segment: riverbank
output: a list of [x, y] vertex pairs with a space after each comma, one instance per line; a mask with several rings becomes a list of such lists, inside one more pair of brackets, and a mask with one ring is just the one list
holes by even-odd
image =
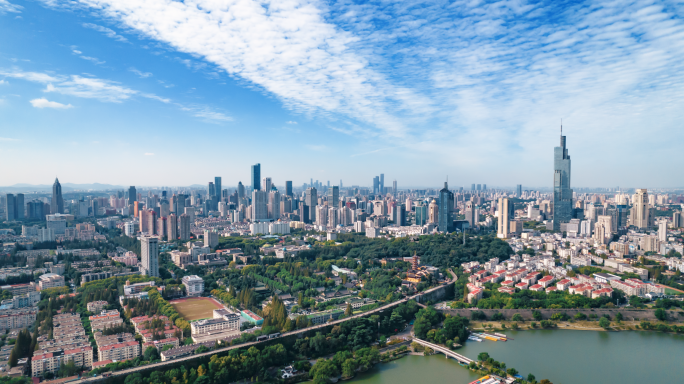
[[[566, 321], [554, 322], [555, 327], [546, 329], [565, 330], [594, 331], [611, 331], [615, 332], [624, 331], [648, 331], [641, 328], [641, 321], [636, 321], [632, 320], [628, 321], [624, 321], [618, 322], [612, 321], [610, 327], [604, 328], [599, 326], [597, 321]], [[545, 329], [537, 322], [489, 321], [471, 321], [470, 329], [474, 331], [486, 332], [527, 331]], [[652, 322], [652, 324], [664, 324], [670, 326], [674, 325], [679, 326], [684, 326], [684, 322]], [[536, 327], [531, 325], [536, 323]], [[517, 328], [513, 325], [516, 324]]]
[[[604, 382], [627, 384], [639, 384], [651, 382], [681, 382], [679, 369], [681, 352], [684, 348], [684, 336], [642, 331], [624, 332], [596, 332], [577, 329], [573, 332], [558, 332], [554, 330], [533, 329], [524, 331], [509, 331], [505, 332], [514, 340], [503, 342], [484, 341], [480, 342], [469, 341], [456, 352], [475, 360], [480, 352], [486, 352], [493, 358], [519, 370], [523, 377], [532, 372], [538, 379], [548, 379], [554, 383], [572, 384]], [[368, 371], [347, 382], [351, 383], [376, 384], [386, 383], [407, 384], [435, 382], [468, 383], [480, 378], [479, 374], [459, 365], [457, 361], [449, 359], [440, 354], [425, 357], [419, 352], [385, 364], [378, 364]], [[638, 363], [632, 363], [636, 352], [639, 356]]]

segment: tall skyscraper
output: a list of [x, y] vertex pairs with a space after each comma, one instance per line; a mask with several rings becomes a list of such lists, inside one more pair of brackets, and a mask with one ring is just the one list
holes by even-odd
[[428, 222], [434, 224], [438, 224], [439, 216], [439, 206], [436, 201], [435, 199], [432, 199], [428, 207], [428, 216], [429, 214]]
[[421, 200], [415, 208], [415, 224], [421, 226], [425, 225], [427, 223], [428, 219], [428, 206], [422, 201]]
[[632, 209], [630, 216], [631, 224], [641, 229], [649, 227], [650, 221], [650, 212], [649, 197], [647, 189], [637, 189], [634, 198]]
[[472, 190], [474, 191], [476, 186], [475, 184], [472, 184], [471, 189]]
[[561, 223], [568, 223], [573, 217], [573, 191], [571, 188], [571, 160], [566, 147], [566, 137], [562, 135], [562, 125], [561, 128], [561, 137], [560, 146], [554, 148], [554, 180], [553, 203], [553, 225], [554, 231], [560, 231]]
[[266, 221], [268, 220], [268, 192], [259, 190], [254, 190], [252, 193], [251, 218], [253, 222]]
[[129, 205], [132, 205], [136, 200], [137, 202], [137, 192], [135, 186], [130, 186], [128, 191]]
[[393, 195], [396, 196], [397, 192], [397, 182], [395, 179], [393, 182]]
[[52, 214], [60, 213], [64, 213], [64, 204], [62, 196], [62, 189], [57, 177], [53, 185], [53, 190], [51, 204], [51, 210], [50, 208]]
[[221, 200], [222, 194], [222, 181], [221, 177], [215, 177], [214, 185], [215, 189], [215, 196], [218, 198], [215, 200], [219, 201]]
[[518, 184], [516, 187], [516, 195], [519, 199], [522, 195], [522, 185]]
[[6, 195], [5, 204], [5, 219], [8, 221], [13, 221], [17, 219], [16, 216], [16, 199], [14, 195], [12, 194], [8, 194]]
[[438, 228], [441, 232], [448, 233], [453, 232], [454, 228], [452, 216], [452, 213], [454, 205], [454, 197], [453, 192], [449, 191], [447, 182], [444, 183], [444, 188], [440, 190], [439, 195], [439, 207], [438, 224]]
[[332, 207], [337, 208], [339, 204], [339, 187], [337, 186], [331, 186], [333, 187], [329, 189], [330, 197], [330, 204], [328, 204]]
[[498, 203], [498, 231], [497, 236], [500, 238], [508, 238], [511, 232], [510, 227], [510, 221], [515, 218], [515, 214], [514, 205], [509, 198], [499, 198]]
[[380, 174], [380, 194], [383, 195], [385, 194], [384, 185], [384, 174]]
[[308, 208], [309, 212], [309, 222], [312, 223], [316, 222], [316, 207], [318, 203], [317, 191], [316, 188], [311, 187], [306, 190], [305, 199], [305, 204]]
[[180, 215], [179, 220], [180, 225], [179, 226], [179, 233], [180, 239], [181, 241], [185, 241], [190, 240], [191, 235], [190, 226], [190, 215], [184, 213]]
[[261, 173], [260, 170], [260, 163], [256, 164], [251, 166], [251, 178], [252, 186], [253, 190], [260, 190]]
[[24, 220], [25, 216], [25, 211], [24, 194], [20, 193], [18, 193], [15, 198], [15, 216], [17, 220]]
[[292, 197], [293, 196], [292, 187], [292, 181], [286, 181], [285, 184], [285, 195], [288, 196]]
[[216, 191], [215, 186], [213, 182], [208, 182], [207, 197], [207, 199], [211, 199], [212, 197], [216, 196]]
[[264, 191], [269, 194], [272, 188], [272, 180], [270, 177], [267, 177], [263, 178], [263, 184], [262, 182], [263, 191]]
[[380, 181], [378, 176], [377, 176], [373, 178], [373, 194], [378, 194], [379, 192], [380, 185]]
[[237, 188], [238, 200], [240, 200], [244, 198], [245, 196], [245, 190], [244, 186], [240, 181], [238, 184]]
[[158, 237], [146, 236], [141, 237], [141, 261], [143, 274], [148, 276], [159, 277], [159, 267], [158, 260], [159, 256], [158, 241]]

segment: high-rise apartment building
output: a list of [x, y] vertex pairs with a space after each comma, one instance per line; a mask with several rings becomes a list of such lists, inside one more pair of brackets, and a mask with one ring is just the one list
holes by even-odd
[[190, 221], [191, 223], [190, 216], [184, 213], [180, 215], [179, 220], [179, 233], [180, 239], [181, 241], [185, 241], [190, 240], [191, 233], [190, 228]]
[[454, 228], [452, 213], [454, 205], [454, 197], [453, 192], [449, 191], [447, 182], [444, 183], [444, 188], [440, 190], [439, 195], [439, 204], [438, 227], [439, 231], [446, 233], [453, 232]]
[[522, 185], [518, 184], [516, 187], [516, 195], [519, 199], [522, 195]]
[[423, 226], [423, 225], [427, 224], [428, 220], [428, 207], [425, 203], [424, 201], [420, 201], [417, 206], [416, 204], [415, 211], [415, 225]]
[[658, 240], [661, 242], [667, 242], [667, 224], [668, 224], [666, 220], [661, 220], [658, 224]]
[[562, 126], [561, 128], [560, 146], [554, 148], [554, 179], [553, 202], [553, 227], [554, 231], [559, 231], [561, 224], [569, 222], [573, 217], [573, 191], [571, 188], [571, 160], [566, 147], [566, 137], [562, 135]]
[[497, 236], [500, 238], [508, 238], [511, 233], [510, 224], [511, 220], [515, 220], [515, 214], [514, 205], [512, 201], [508, 198], [501, 197], [498, 201], [498, 229]]
[[634, 196], [634, 200], [630, 215], [631, 224], [641, 229], [648, 228], [651, 220], [650, 215], [650, 208], [647, 189], [637, 189]]
[[396, 197], [397, 191], [397, 182], [395, 179], [393, 182], [393, 190], [392, 192], [395, 197]]
[[261, 173], [260, 170], [260, 163], [256, 164], [251, 166], [251, 178], [252, 186], [253, 190], [260, 190]]
[[141, 263], [142, 265], [141, 270], [143, 274], [148, 276], [159, 277], [159, 265], [158, 260], [159, 256], [158, 241], [158, 237], [144, 236], [141, 239]]
[[380, 194], [383, 195], [384, 195], [385, 192], [384, 187], [384, 174], [380, 174], [379, 186], [380, 190]]
[[167, 225], [167, 237], [168, 241], [175, 241], [178, 237], [178, 224], [177, 217], [175, 214], [171, 214], [168, 216]]
[[54, 184], [53, 183], [52, 198], [50, 208], [50, 213], [54, 214], [59, 213], [61, 214], [64, 213], [64, 204], [62, 194], [62, 189], [60, 183], [56, 177]]
[[281, 197], [279, 191], [273, 190], [268, 193], [268, 215], [269, 219], [273, 220], [277, 220], [280, 218], [281, 208], [280, 209], [281, 203]]
[[285, 184], [285, 195], [288, 196], [292, 197], [293, 196], [292, 187], [292, 181], [286, 181]]

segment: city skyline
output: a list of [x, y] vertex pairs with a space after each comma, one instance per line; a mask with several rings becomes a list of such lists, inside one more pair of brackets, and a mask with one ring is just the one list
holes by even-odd
[[[296, 3], [216, 7], [198, 0], [200, 7], [157, 0], [144, 3], [98, 0], [86, 3], [0, 1], [0, 30], [7, 38], [0, 56], [0, 160], [7, 165], [0, 184], [49, 183], [57, 176], [75, 183], [102, 183], [125, 185], [202, 185], [218, 174], [229, 184], [250, 182], [245, 170], [257, 163], [265, 164], [262, 176], [292, 180], [344, 180], [349, 185], [365, 185], [382, 171], [401, 186], [440, 186], [448, 175], [454, 185], [475, 182], [542, 187], [552, 185], [549, 162], [561, 119], [573, 150], [575, 187], [630, 185], [635, 188], [680, 187], [671, 175], [684, 164], [676, 143], [684, 140], [677, 113], [684, 97], [679, 90], [684, 82], [684, 44], [680, 34], [684, 24], [677, 6], [562, 4], [479, 5], [429, 3], [406, 5]], [[660, 166], [653, 166], [658, 158], [669, 159]]]

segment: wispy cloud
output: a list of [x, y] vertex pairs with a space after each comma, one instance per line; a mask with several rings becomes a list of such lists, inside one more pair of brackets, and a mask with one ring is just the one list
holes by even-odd
[[86, 77], [78, 75], [65, 76], [61, 75], [51, 75], [34, 72], [24, 72], [18, 69], [6, 70], [0, 68], [0, 76], [21, 79], [38, 83], [47, 84], [44, 92], [52, 92], [72, 96], [91, 99], [95, 99], [105, 102], [120, 103], [135, 97], [141, 97], [177, 106], [181, 110], [186, 111], [206, 122], [213, 123], [223, 123], [233, 121], [233, 118], [224, 112], [203, 104], [191, 104], [187, 105], [152, 93], [142, 92], [125, 86], [118, 82], [94, 77]]
[[62, 104], [58, 102], [50, 101], [44, 98], [39, 98], [37, 99], [29, 100], [33, 107], [37, 108], [66, 109], [72, 108], [74, 107], [70, 104]]
[[123, 86], [118, 83], [112, 81], [95, 78], [89, 78], [73, 75], [67, 80], [62, 81], [55, 85], [49, 83], [44, 92], [53, 92], [85, 98], [97, 99], [101, 101], [119, 103], [128, 99], [139, 92]]
[[133, 67], [132, 67], [128, 69], [130, 70], [129, 71], [134, 73], [140, 77], [140, 78], [144, 78], [151, 77], [152, 75], [152, 73], [148, 72], [143, 72]]
[[182, 110], [188, 111], [194, 116], [200, 118], [206, 122], [219, 124], [220, 123], [230, 122], [234, 120], [232, 117], [222, 112], [217, 111], [207, 106], [192, 105], [194, 106], [181, 106]]
[[287, 121], [286, 124], [294, 125], [299, 124], [295, 121]]
[[0, 142], [13, 142], [20, 141], [20, 140], [12, 138], [0, 137]]
[[126, 38], [122, 36], [117, 34], [114, 30], [98, 25], [90, 23], [83, 23], [82, 25], [83, 27], [95, 30], [104, 34], [108, 37], [116, 40], [122, 42], [129, 42]]
[[0, 85], [4, 85], [9, 83], [5, 80], [3, 79], [2, 79], [0, 79]]
[[22, 6], [10, 3], [8, 0], [0, 0], [0, 14], [11, 13], [20, 13], [23, 8]]

